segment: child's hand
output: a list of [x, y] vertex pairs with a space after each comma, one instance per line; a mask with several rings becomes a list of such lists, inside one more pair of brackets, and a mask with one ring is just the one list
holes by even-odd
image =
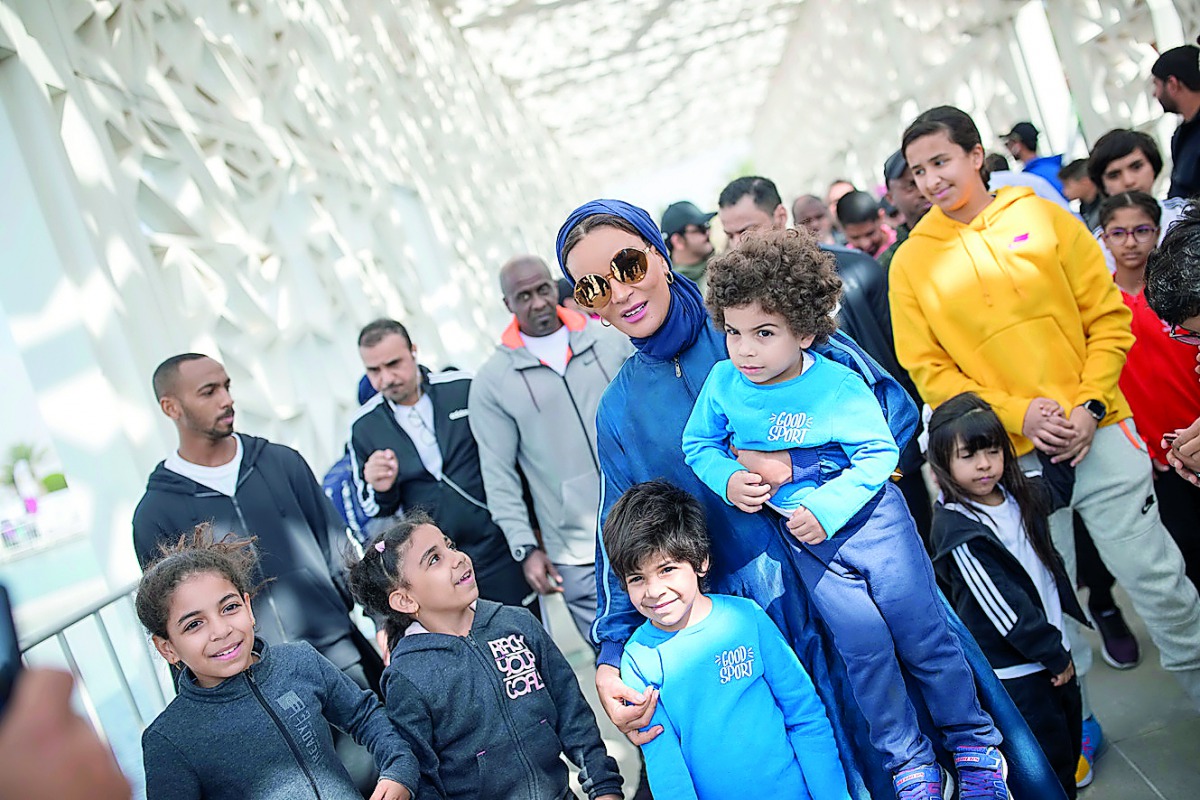
[[823, 527], [809, 509], [801, 507], [793, 512], [787, 523], [787, 527], [790, 533], [799, 541], [808, 544], [818, 544], [829, 538]]
[[621, 795], [613, 794], [609, 794], [607, 795], [600, 796], [595, 800], [623, 800], [623, 797]]
[[1052, 685], [1056, 687], [1060, 687], [1064, 685], [1074, 677], [1075, 673], [1073, 662], [1069, 662], [1067, 668], [1060, 674], [1052, 677]]
[[381, 778], [369, 800], [411, 800], [411, 794], [408, 789], [398, 782], [388, 779]]
[[770, 452], [747, 450], [739, 450], [732, 446], [731, 451], [735, 459], [747, 470], [760, 476], [763, 482], [769, 485], [772, 492], [776, 491], [781, 486], [792, 481], [792, 464], [790, 455], [788, 451], [774, 451]]
[[769, 497], [771, 492], [770, 486], [764, 483], [759, 475], [748, 471], [742, 470], [732, 474], [727, 483], [727, 498], [735, 507], [747, 513], [757, 513]]

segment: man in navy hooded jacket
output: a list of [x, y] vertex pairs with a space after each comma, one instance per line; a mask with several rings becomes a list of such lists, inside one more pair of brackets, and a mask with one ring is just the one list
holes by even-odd
[[[257, 579], [264, 582], [253, 601], [258, 633], [268, 644], [305, 640], [361, 686], [378, 691], [383, 660], [349, 617], [353, 602], [345, 577], [344, 553], [349, 541], [346, 529], [302, 456], [294, 449], [234, 431], [234, 407], [228, 374], [220, 363], [201, 354], [189, 353], [170, 357], [156, 369], [152, 382], [161, 411], [175, 423], [180, 447], [155, 467], [133, 517], [133, 538], [136, 557], [143, 568], [159, 556], [159, 544], [173, 542], [200, 522], [212, 521], [217, 536], [232, 532], [237, 538], [255, 536], [259, 563]], [[339, 751], [360, 788], [374, 785], [369, 753], [339, 742]]]

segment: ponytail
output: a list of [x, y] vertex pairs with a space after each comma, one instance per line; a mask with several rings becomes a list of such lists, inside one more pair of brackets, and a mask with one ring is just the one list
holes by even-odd
[[365, 548], [363, 557], [349, 566], [350, 593], [377, 620], [382, 619], [388, 650], [393, 649], [413, 620], [412, 616], [397, 611], [390, 606], [390, 596], [396, 589], [405, 587], [401, 571], [403, 553], [414, 531], [421, 526], [435, 524], [429, 515], [419, 510], [404, 515], [397, 523], [374, 538]]

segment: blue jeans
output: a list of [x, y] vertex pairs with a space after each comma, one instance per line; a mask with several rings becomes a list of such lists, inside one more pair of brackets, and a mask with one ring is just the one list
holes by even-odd
[[817, 545], [801, 544], [784, 530], [785, 537], [798, 551], [795, 562], [846, 666], [853, 692], [868, 725], [871, 744], [884, 756], [884, 768], [893, 774], [907, 768], [935, 763], [933, 745], [921, 732], [915, 710], [907, 694], [900, 662], [915, 680], [933, 722], [950, 753], [967, 746], [996, 746], [1003, 739], [977, 698], [974, 677], [957, 639], [948, 628], [946, 607], [937, 590], [932, 566], [899, 490], [890, 482], [833, 537]]

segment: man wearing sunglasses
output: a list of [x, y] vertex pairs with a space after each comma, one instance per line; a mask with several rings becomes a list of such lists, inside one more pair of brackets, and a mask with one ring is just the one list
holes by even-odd
[[[584, 315], [558, 306], [558, 287], [541, 257], [529, 255], [512, 258], [500, 270], [500, 287], [505, 306], [514, 315], [495, 351], [479, 370], [471, 386], [468, 405], [470, 425], [479, 449], [479, 460], [492, 518], [504, 533], [513, 558], [521, 564], [528, 585], [542, 595], [561, 593], [585, 642], [596, 612], [595, 552], [601, 478], [596, 453], [595, 417], [600, 397], [633, 348], [626, 336], [605, 336]], [[531, 515], [522, 478], [533, 501]]]
[[[917, 405], [921, 405], [916, 389], [896, 358], [891, 329], [886, 273], [873, 258], [861, 252], [838, 246], [821, 245], [821, 249], [835, 256], [837, 272], [843, 281], [843, 295], [837, 315], [839, 328], [844, 331], [901, 384]], [[787, 227], [787, 210], [774, 183], [765, 177], [747, 176], [734, 180], [722, 190], [718, 202], [720, 220], [732, 247], [738, 247], [746, 233], [757, 230], [783, 229]], [[920, 474], [921, 457], [915, 436], [901, 456], [900, 467], [904, 475], [898, 485], [904, 495], [919, 532], [928, 542], [932, 514], [928, 494]]]
[[[469, 375], [455, 370], [434, 374], [417, 363], [417, 350], [406, 328], [396, 320], [378, 319], [361, 330], [357, 345], [369, 382], [378, 393], [363, 405], [351, 426], [351, 462], [358, 497], [366, 514], [383, 519], [406, 509], [422, 508], [431, 514], [440, 529], [471, 557], [481, 598], [519, 606], [529, 593], [522, 569], [513, 558], [502, 532], [493, 522], [487, 504], [478, 451], [468, 417]], [[540, 616], [537, 603], [529, 609]]]
[[709, 222], [717, 213], [703, 213], [691, 202], [681, 201], [669, 205], [661, 218], [661, 232], [676, 271], [696, 282], [702, 294], [706, 288], [705, 267], [715, 251], [709, 237]]

